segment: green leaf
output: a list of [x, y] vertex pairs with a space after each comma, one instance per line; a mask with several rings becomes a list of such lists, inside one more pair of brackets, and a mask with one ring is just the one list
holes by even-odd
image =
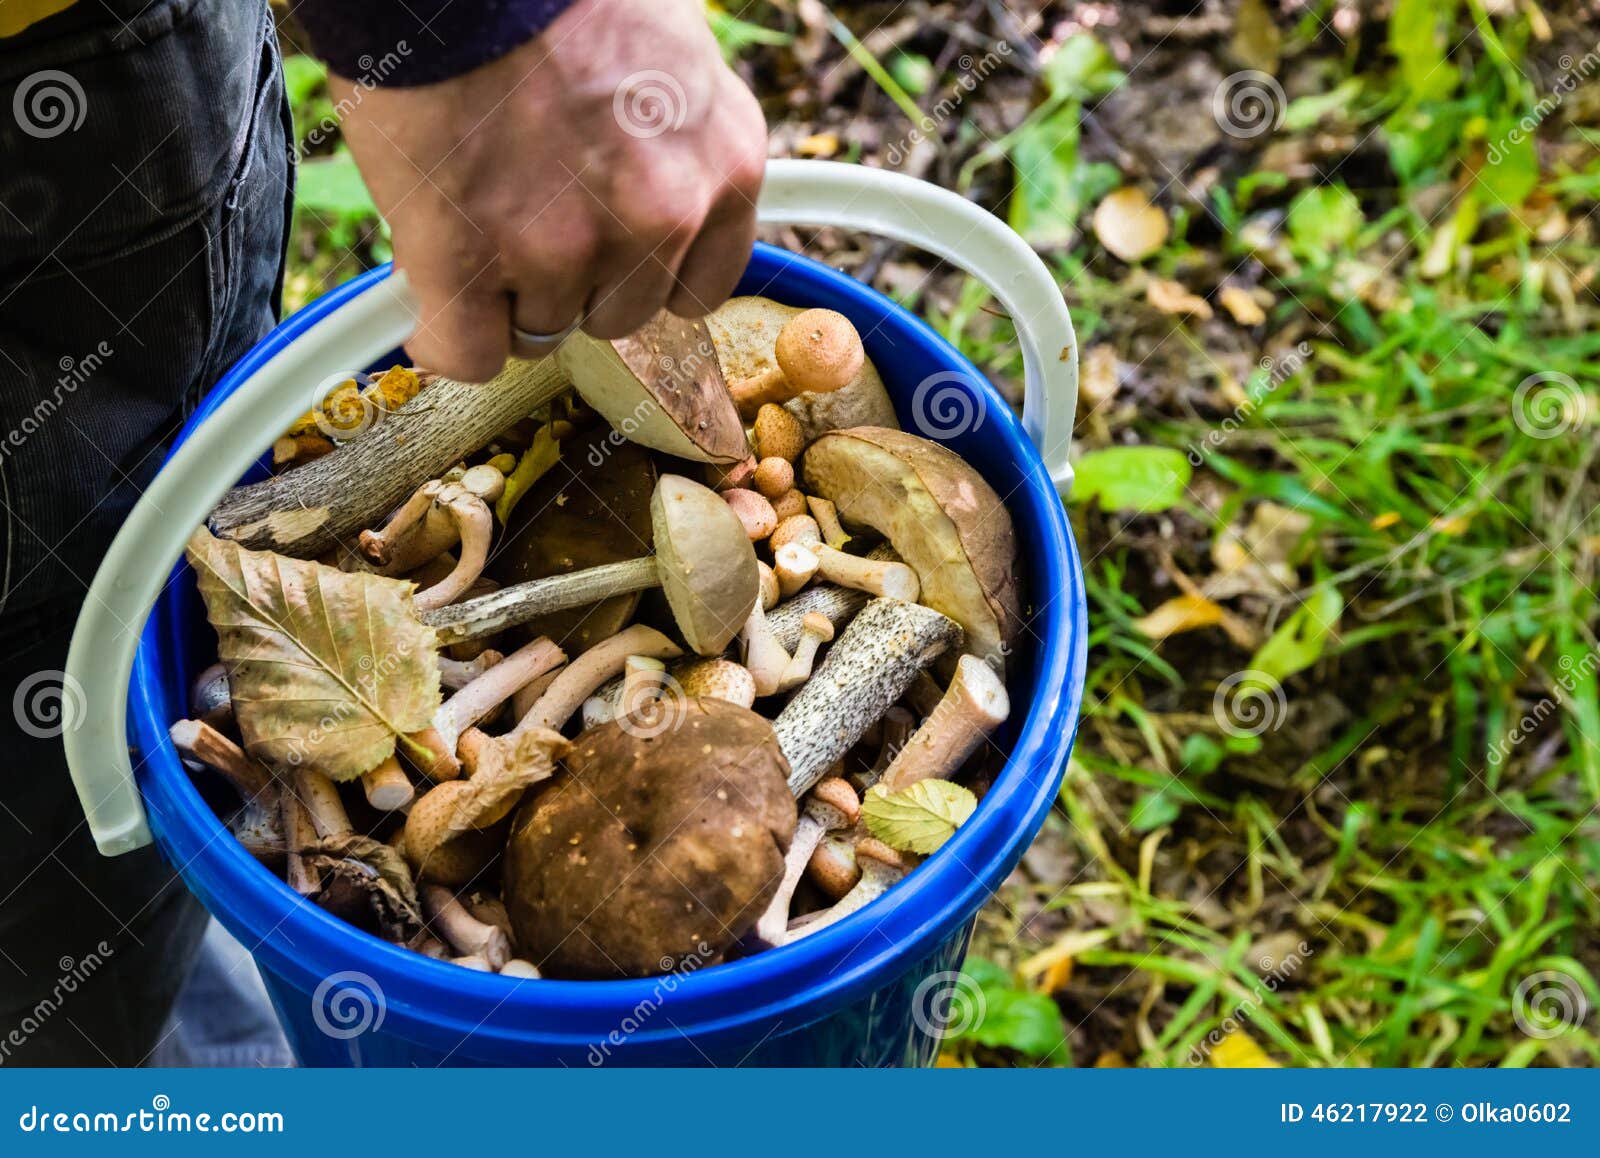
[[1388, 33], [1389, 47], [1400, 63], [1400, 76], [1404, 96], [1413, 102], [1439, 99], [1449, 95], [1456, 87], [1460, 77], [1447, 60], [1448, 37], [1456, 5], [1454, 0], [1396, 0], [1390, 19]]
[[1521, 129], [1516, 121], [1505, 120], [1491, 133], [1486, 162], [1477, 172], [1478, 179], [1504, 206], [1517, 208], [1537, 186], [1539, 175], [1539, 164], [1534, 136]]
[[1227, 753], [1227, 749], [1210, 737], [1199, 733], [1195, 733], [1186, 737], [1180, 751], [1180, 757], [1183, 767], [1187, 770], [1202, 775], [1208, 774], [1220, 766]]
[[1175, 449], [1149, 446], [1105, 448], [1083, 455], [1075, 465], [1076, 480], [1072, 492], [1072, 501], [1083, 503], [1098, 499], [1101, 509], [1149, 512], [1169, 509], [1180, 501], [1192, 475], [1192, 465], [1184, 453]]
[[1250, 662], [1250, 669], [1280, 683], [1292, 675], [1310, 666], [1320, 658], [1337, 628], [1345, 604], [1342, 595], [1332, 583], [1321, 583], [1258, 650]]
[[1137, 832], [1144, 833], [1171, 823], [1177, 819], [1181, 811], [1180, 803], [1163, 789], [1142, 793], [1133, 806], [1129, 818], [1129, 827]]
[[1348, 246], [1365, 223], [1358, 200], [1347, 188], [1341, 185], [1323, 185], [1304, 190], [1294, 198], [1288, 211], [1287, 227], [1298, 254], [1307, 260], [1327, 261], [1334, 251]]
[[1065, 1063], [1066, 1038], [1059, 1010], [1049, 996], [1015, 988], [1008, 973], [991, 961], [974, 957], [966, 961], [955, 991], [950, 997], [948, 1041], [969, 1041], [993, 1048], [1012, 1049], [1034, 1060], [1052, 1060]]
[[793, 36], [783, 31], [766, 27], [734, 17], [720, 7], [708, 4], [706, 8], [706, 15], [714, 36], [725, 59], [730, 63], [735, 61], [745, 49], [756, 45], [785, 46], [793, 42]]
[[888, 67], [890, 73], [907, 92], [917, 95], [927, 92], [932, 86], [936, 78], [932, 62], [924, 55], [913, 53], [896, 52], [890, 59]]
[[1044, 64], [1042, 70], [1044, 82], [1052, 97], [1079, 100], [1102, 95], [1114, 89], [1124, 78], [1109, 50], [1090, 33], [1077, 33], [1064, 40]]
[[934, 852], [969, 818], [976, 806], [976, 799], [969, 789], [947, 780], [930, 778], [918, 782], [899, 792], [889, 793], [881, 783], [870, 789], [860, 811], [871, 834], [896, 850], [927, 854]]
[[326, 79], [326, 67], [314, 57], [300, 54], [291, 54], [282, 59], [285, 91], [292, 107], [298, 110], [320, 90]]
[[297, 207], [342, 218], [349, 217], [377, 216], [377, 210], [353, 157], [345, 150], [331, 156], [302, 162], [297, 168], [295, 193]]

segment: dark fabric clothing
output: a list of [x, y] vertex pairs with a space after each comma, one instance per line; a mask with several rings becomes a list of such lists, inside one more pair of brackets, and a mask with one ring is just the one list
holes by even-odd
[[[153, 0], [128, 21], [112, 3], [76, 6], [0, 46], [0, 274], [0, 674], [0, 740], [9, 756], [0, 780], [0, 1064], [135, 1064], [147, 1057], [189, 960], [205, 916], [151, 849], [115, 859], [100, 858], [90, 840], [46, 707], [59, 690], [68, 633], [105, 547], [197, 399], [276, 322], [292, 190], [292, 138], [275, 36], [266, 0]], [[41, 84], [55, 85], [57, 105], [37, 102]], [[6, 1033], [26, 1020], [33, 1027], [20, 1045]], [[91, 957], [101, 959], [90, 975], [76, 976]], [[71, 25], [92, 9], [99, 19]]]
[[435, 83], [476, 68], [539, 36], [576, 0], [301, 0], [294, 12], [311, 37], [315, 51], [341, 76], [376, 86], [413, 86]]

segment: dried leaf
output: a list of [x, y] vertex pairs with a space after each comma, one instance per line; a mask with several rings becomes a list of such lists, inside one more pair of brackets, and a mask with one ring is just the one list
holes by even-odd
[[1095, 210], [1092, 223], [1095, 234], [1105, 248], [1125, 262], [1137, 262], [1157, 252], [1167, 240], [1169, 229], [1167, 217], [1163, 210], [1151, 204], [1143, 192], [1133, 187], [1124, 187], [1104, 197]]
[[829, 132], [823, 132], [810, 135], [797, 142], [795, 149], [797, 155], [804, 157], [828, 158], [838, 154], [841, 142], [836, 134]]
[[1183, 594], [1170, 599], [1142, 618], [1133, 621], [1133, 625], [1141, 632], [1153, 640], [1162, 640], [1176, 634], [1215, 625], [1221, 622], [1226, 612], [1219, 605], [1201, 595]]
[[1192, 293], [1180, 283], [1169, 279], [1152, 278], [1147, 287], [1147, 298], [1156, 308], [1169, 315], [1191, 315], [1206, 321], [1213, 317], [1212, 308], [1204, 299]]
[[490, 827], [505, 817], [530, 785], [552, 777], [557, 762], [571, 746], [560, 734], [549, 729], [535, 727], [522, 732], [491, 740], [480, 747], [475, 772], [461, 786], [453, 802], [447, 828], [457, 833]]
[[304, 766], [340, 781], [353, 780], [394, 754], [398, 737], [428, 727], [441, 699], [434, 630], [418, 621], [412, 607], [413, 584], [361, 572], [345, 572], [314, 562], [248, 550], [201, 529], [190, 540], [188, 554], [209, 618], [219, 637], [219, 655], [227, 667], [237, 721], [247, 750], [273, 768]]
[[354, 378], [343, 381], [327, 394], [322, 403], [297, 419], [288, 432], [289, 436], [316, 434], [334, 438], [357, 435], [370, 427], [378, 416], [396, 410], [414, 397], [420, 391], [420, 379], [413, 369], [397, 364], [363, 387]]
[[1260, 305], [1248, 291], [1236, 285], [1226, 284], [1219, 289], [1219, 301], [1238, 324], [1245, 326], [1256, 326], [1266, 322], [1267, 316]]
[[501, 524], [505, 525], [522, 497], [561, 459], [561, 449], [559, 441], [555, 439], [551, 425], [547, 424], [537, 430], [532, 442], [508, 477], [502, 493], [495, 506], [495, 513]]
[[362, 910], [369, 911], [381, 934], [389, 940], [404, 941], [422, 929], [423, 920], [411, 871], [397, 850], [387, 844], [353, 832], [324, 837], [302, 851], [318, 877], [325, 877], [318, 903], [362, 925]]
[[1244, 1030], [1235, 1029], [1226, 1034], [1213, 1048], [1208, 1061], [1213, 1068], [1280, 1068]]
[[881, 784], [870, 790], [862, 808], [862, 816], [871, 834], [895, 850], [927, 854], [936, 851], [972, 813], [976, 806], [976, 799], [968, 789], [944, 779], [924, 779], [899, 792], [890, 794]]

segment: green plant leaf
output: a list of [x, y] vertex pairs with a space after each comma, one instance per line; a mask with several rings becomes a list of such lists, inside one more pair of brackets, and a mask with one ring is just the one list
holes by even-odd
[[1252, 657], [1249, 668], [1279, 682], [1315, 663], [1323, 654], [1327, 644], [1337, 629], [1344, 605], [1343, 596], [1332, 583], [1322, 583], [1317, 586], [1301, 606], [1293, 612]]
[[353, 157], [346, 151], [342, 150], [332, 156], [304, 161], [297, 168], [295, 193], [297, 207], [341, 218], [377, 216], [377, 210]]
[[1070, 36], [1058, 46], [1042, 67], [1044, 83], [1053, 98], [1080, 100], [1103, 95], [1118, 86], [1124, 78], [1109, 50], [1092, 34], [1079, 32]]
[[976, 806], [976, 799], [971, 791], [950, 781], [941, 779], [924, 779], [899, 792], [889, 793], [881, 783], [870, 789], [862, 806], [862, 816], [871, 834], [896, 850], [927, 854], [934, 852], [969, 818]]
[[1142, 793], [1131, 810], [1128, 823], [1130, 828], [1141, 833], [1152, 831], [1176, 820], [1181, 813], [1181, 806], [1166, 790], [1155, 790]]
[[1293, 199], [1288, 210], [1287, 227], [1298, 255], [1310, 261], [1325, 262], [1338, 250], [1349, 245], [1363, 226], [1364, 218], [1358, 201], [1352, 193], [1343, 185], [1323, 185], [1304, 190]]
[[1058, 1007], [1049, 996], [1015, 988], [1009, 974], [995, 963], [973, 956], [965, 962], [955, 992], [950, 995], [948, 1041], [970, 1041], [987, 1047], [1012, 1049], [1032, 1059], [1068, 1063], [1065, 1032]]
[[1512, 208], [1519, 207], [1537, 185], [1540, 171], [1536, 145], [1533, 135], [1520, 129], [1517, 122], [1505, 119], [1490, 134], [1490, 147], [1485, 163], [1477, 172], [1478, 179], [1499, 201]]
[[1102, 510], [1129, 510], [1147, 512], [1169, 509], [1180, 501], [1192, 475], [1192, 467], [1187, 455], [1175, 449], [1149, 446], [1108, 447], [1083, 455], [1076, 463], [1072, 500], [1083, 504], [1097, 499]]

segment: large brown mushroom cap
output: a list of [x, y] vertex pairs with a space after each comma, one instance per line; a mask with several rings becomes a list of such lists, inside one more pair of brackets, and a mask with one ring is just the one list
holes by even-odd
[[719, 494], [680, 475], [661, 475], [650, 503], [659, 580], [675, 618], [691, 650], [706, 656], [719, 655], [743, 626], [759, 595], [760, 579], [754, 548], [739, 518]]
[[833, 501], [841, 518], [877, 529], [921, 579], [921, 602], [959, 622], [965, 631], [967, 649], [1004, 669], [1004, 655], [1020, 627], [1015, 533], [1009, 514], [995, 491], [959, 456], [939, 444], [901, 431], [874, 427], [857, 427], [825, 434], [809, 446], [803, 460], [807, 492]]
[[585, 731], [565, 760], [564, 770], [518, 812], [506, 853], [503, 890], [520, 951], [548, 974], [580, 978], [640, 977], [701, 965], [729, 947], [753, 926], [777, 890], [798, 816], [787, 783], [788, 769], [769, 722], [753, 712], [719, 700], [686, 700], [673, 727], [657, 735], [630, 732], [618, 721]]
[[566, 338], [556, 357], [584, 399], [625, 438], [676, 456], [703, 462], [733, 463], [750, 453], [743, 426], [724, 379], [717, 352], [704, 320], [682, 319], [663, 310], [639, 330], [625, 338], [607, 341], [578, 332]]

